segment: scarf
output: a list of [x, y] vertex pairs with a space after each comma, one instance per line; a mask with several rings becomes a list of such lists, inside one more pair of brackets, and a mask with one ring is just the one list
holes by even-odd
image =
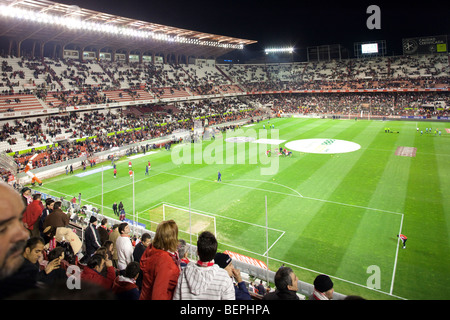
[[314, 288], [313, 295], [314, 300], [331, 300], [327, 298], [324, 294], [320, 292], [315, 289]]
[[197, 264], [198, 266], [205, 267], [210, 267], [214, 265], [214, 260], [213, 260], [209, 262], [203, 262], [199, 260], [198, 259]]

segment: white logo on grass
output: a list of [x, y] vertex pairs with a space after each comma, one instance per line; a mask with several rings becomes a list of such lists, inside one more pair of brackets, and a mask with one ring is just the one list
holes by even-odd
[[[176, 145], [173, 149], [171, 155], [172, 161], [175, 165], [188, 164], [239, 164], [237, 165], [246, 164], [260, 165], [260, 171], [261, 175], [272, 175], [277, 173], [279, 168], [279, 159], [277, 156], [267, 157], [267, 149], [278, 150], [278, 145], [255, 143], [251, 143], [257, 140], [259, 133], [259, 139], [267, 139], [269, 130], [261, 130], [257, 131], [253, 129], [245, 130], [240, 129], [227, 132], [227, 139], [218, 138], [209, 143], [204, 147], [204, 142], [194, 143], [193, 146], [189, 144]], [[269, 141], [277, 141], [279, 137], [279, 131], [275, 129], [271, 129]]]

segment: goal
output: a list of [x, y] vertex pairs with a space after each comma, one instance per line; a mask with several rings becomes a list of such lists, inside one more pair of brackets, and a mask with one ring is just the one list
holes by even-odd
[[209, 231], [213, 233], [217, 237], [216, 222], [216, 218], [210, 215], [179, 207], [167, 204], [164, 203], [162, 207], [162, 217], [163, 221], [170, 220], [174, 220], [177, 224], [179, 232], [188, 234], [197, 235], [204, 231]]

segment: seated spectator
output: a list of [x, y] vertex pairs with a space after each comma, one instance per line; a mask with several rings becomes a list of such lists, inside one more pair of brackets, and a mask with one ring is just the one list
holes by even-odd
[[[113, 266], [111, 261], [106, 261], [102, 255], [98, 254], [92, 255], [87, 262], [87, 265], [83, 269], [81, 273], [81, 280], [96, 284], [106, 289], [111, 289], [114, 281], [116, 277], [115, 270]], [[107, 273], [106, 277], [102, 275], [102, 271], [106, 269]]]
[[139, 300], [140, 294], [139, 288], [136, 284], [136, 281], [140, 273], [140, 267], [138, 262], [133, 261], [128, 264], [123, 275], [117, 276], [113, 284], [112, 290], [116, 295], [118, 300]]
[[40, 237], [31, 237], [26, 244], [22, 256], [24, 260], [20, 268], [12, 275], [0, 281], [0, 299], [4, 299], [29, 290], [34, 289], [39, 287], [39, 283], [44, 283], [48, 280], [47, 275], [53, 271], [54, 269], [58, 267], [59, 263], [58, 258], [48, 263], [44, 270], [40, 270], [40, 262], [43, 258], [44, 240]]
[[314, 281], [314, 289], [313, 293], [310, 297], [310, 300], [332, 300], [334, 291], [333, 287], [333, 283], [329, 276], [325, 275], [322, 274], [317, 276]]
[[175, 300], [235, 300], [235, 292], [233, 283], [227, 271], [219, 267], [214, 261], [217, 250], [217, 241], [214, 235], [208, 231], [204, 231], [198, 236], [197, 247], [199, 259], [196, 263], [190, 262], [183, 270], [180, 274], [173, 298]]
[[280, 267], [276, 273], [274, 281], [275, 281], [276, 290], [272, 292], [267, 293], [263, 298], [263, 300], [300, 300], [296, 293], [298, 289], [298, 278], [290, 267]]
[[231, 257], [227, 254], [223, 253], [218, 253], [215, 255], [214, 262], [220, 267], [228, 272], [228, 275], [235, 281], [234, 286], [236, 300], [251, 300], [251, 297], [248, 291], [246, 284], [242, 279], [239, 269], [234, 268]]
[[53, 268], [47, 274], [45, 282], [48, 285], [52, 285], [58, 282], [65, 282], [67, 279], [66, 271], [63, 267], [63, 261], [65, 258], [65, 248], [59, 246], [49, 252], [47, 259], [49, 264], [53, 264]]
[[152, 243], [145, 251], [141, 258], [140, 265], [143, 275], [143, 279], [140, 300], [172, 300], [174, 291], [177, 284], [178, 277], [180, 273], [179, 260], [177, 252], [178, 238], [178, 227], [174, 220], [162, 221], [158, 226]]

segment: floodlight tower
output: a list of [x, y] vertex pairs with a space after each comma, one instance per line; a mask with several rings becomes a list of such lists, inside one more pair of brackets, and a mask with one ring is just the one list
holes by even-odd
[[288, 54], [289, 54], [290, 61], [292, 64], [293, 60], [294, 47], [281, 47], [277, 48], [267, 48], [264, 50], [265, 54], [265, 60], [267, 64], [267, 56], [269, 55]]

